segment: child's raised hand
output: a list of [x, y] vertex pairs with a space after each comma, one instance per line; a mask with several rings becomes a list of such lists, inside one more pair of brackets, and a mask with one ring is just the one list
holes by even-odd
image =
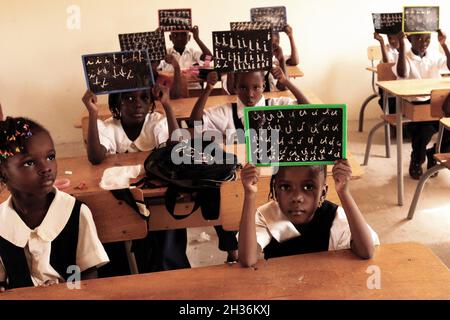
[[438, 32], [438, 40], [441, 46], [444, 46], [446, 43], [447, 37], [446, 39], [446, 34], [439, 29], [437, 32]]
[[179, 67], [179, 63], [178, 62], [174, 56], [175, 55], [169, 54], [166, 55], [164, 61], [165, 59], [166, 63], [173, 65], [174, 68]]
[[352, 173], [351, 167], [347, 159], [342, 159], [340, 160], [335, 161], [332, 171], [333, 176], [335, 183], [335, 188], [338, 194], [343, 192], [347, 192], [348, 190], [348, 183], [351, 179]]
[[286, 85], [287, 81], [288, 81], [284, 73], [280, 67], [278, 66], [272, 68], [271, 72], [275, 79], [278, 80], [279, 83], [283, 85]]
[[199, 29], [197, 25], [196, 25], [194, 26], [193, 26], [191, 30], [190, 30], [193, 35], [194, 39], [199, 39]]
[[405, 37], [406, 37], [404, 32], [402, 31], [400, 31], [397, 35], [398, 40], [400, 45], [404, 45], [404, 41]]
[[82, 98], [82, 100], [86, 107], [89, 113], [98, 114], [97, 98], [96, 96], [92, 91], [88, 90], [87, 90]]
[[155, 85], [155, 86], [153, 89], [153, 93], [155, 98], [160, 101], [163, 105], [164, 106], [168, 104], [169, 104], [170, 101], [169, 88], [165, 86], [159, 85]]
[[214, 87], [218, 80], [218, 76], [217, 72], [213, 71], [211, 72], [209, 72], [207, 76], [207, 85], [209, 88], [213, 88]]
[[379, 33], [375, 32], [374, 33], [374, 39], [380, 42], [380, 43], [384, 43], [384, 39], [383, 38]]
[[273, 46], [273, 56], [278, 59], [276, 60], [282, 61], [284, 58], [283, 52], [281, 47], [278, 45], [275, 46]]
[[286, 25], [284, 28], [284, 32], [288, 35], [286, 36], [291, 37], [293, 34], [293, 30], [291, 26], [287, 24]]
[[259, 177], [259, 171], [254, 165], [247, 163], [241, 171], [240, 173], [240, 177], [244, 188], [245, 193], [254, 194], [258, 193], [257, 192], [257, 184]]

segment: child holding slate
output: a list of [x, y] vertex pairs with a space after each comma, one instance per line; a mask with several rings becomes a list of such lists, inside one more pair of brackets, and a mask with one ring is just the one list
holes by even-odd
[[[205, 61], [206, 56], [212, 57], [211, 52], [202, 41], [199, 36], [199, 30], [198, 26], [194, 26], [190, 31], [192, 34], [194, 39], [202, 51], [196, 51], [192, 48], [186, 48], [186, 46], [190, 40], [190, 36], [188, 31], [181, 31], [171, 32], [169, 38], [173, 44], [173, 48], [168, 48], [167, 53], [174, 56], [179, 65], [182, 70], [187, 69], [194, 65], [200, 65], [201, 61]], [[163, 60], [160, 64], [158, 68], [159, 70], [172, 72], [174, 71], [172, 65]]]
[[[113, 117], [103, 121], [98, 120], [98, 113], [97, 98], [92, 92], [87, 91], [82, 99], [89, 113], [89, 122], [87, 148], [89, 161], [94, 164], [102, 163], [107, 154], [146, 151], [150, 151], [167, 141], [178, 127], [176, 119], [171, 108], [168, 88], [156, 85], [152, 90], [146, 90], [109, 94], [109, 106]], [[150, 232], [146, 240], [152, 243], [147, 250], [151, 252], [151, 258], [145, 257], [141, 259], [137, 256], [138, 267], [140, 272], [159, 271], [191, 267], [186, 255], [187, 237], [186, 229], [178, 229], [176, 230]], [[154, 111], [156, 97], [161, 101], [166, 113], [166, 117]], [[117, 275], [117, 271], [113, 269], [112, 274]], [[146, 261], [140, 264], [140, 260]]]
[[179, 64], [175, 56], [171, 54], [167, 54], [164, 60], [165, 62], [173, 67], [174, 72], [172, 77], [162, 74], [158, 72], [158, 67], [161, 61], [153, 61], [151, 62], [154, 79], [156, 84], [170, 88], [170, 99], [186, 98], [189, 96], [187, 83], [185, 77], [181, 73], [181, 69]]
[[207, 86], [202, 92], [193, 109], [189, 121], [191, 125], [194, 125], [194, 121], [202, 121], [203, 125], [203, 131], [217, 131], [222, 134], [226, 134], [227, 141], [231, 141], [236, 138], [241, 139], [240, 135], [236, 136], [236, 129], [243, 129], [243, 108], [246, 106], [266, 106], [281, 105], [304, 104], [308, 104], [309, 102], [302, 92], [286, 77], [280, 67], [274, 67], [271, 72], [275, 79], [290, 90], [295, 95], [296, 101], [288, 97], [283, 97], [268, 99], [264, 98], [263, 93], [265, 85], [264, 80], [264, 71], [256, 71], [244, 73], [239, 73], [235, 75], [236, 82], [235, 87], [238, 97], [236, 103], [222, 105], [204, 110], [204, 106], [209, 95], [212, 89], [211, 85]]
[[277, 173], [273, 175], [270, 183], [271, 191], [269, 195], [271, 201], [257, 209], [255, 205], [255, 196], [257, 192], [258, 170], [255, 166], [247, 164], [241, 172], [241, 178], [245, 193], [243, 209], [239, 232], [239, 261], [245, 267], [249, 267], [257, 263], [259, 252], [263, 250], [265, 259], [284, 256], [323, 251], [346, 249], [350, 248], [359, 258], [368, 259], [373, 256], [374, 246], [379, 244], [378, 236], [368, 225], [355, 202], [349, 190], [349, 183], [351, 176], [351, 168], [347, 160], [337, 160], [333, 168], [333, 176], [337, 193], [342, 203], [342, 207], [325, 200], [328, 188], [326, 181], [326, 166], [313, 166], [279, 167]]
[[98, 237], [93, 218], [89, 208], [70, 195], [58, 190], [53, 186], [57, 175], [55, 148], [50, 134], [44, 127], [29, 119], [7, 117], [5, 121], [0, 121], [0, 175], [1, 183], [6, 185], [11, 195], [0, 206], [0, 292], [7, 288], [14, 288], [30, 286], [44, 286], [69, 280], [77, 269], [70, 270], [69, 266], [78, 266], [82, 279], [97, 278], [97, 268], [107, 263], [109, 259]]
[[[431, 33], [421, 34], [413, 34], [408, 36], [411, 46], [411, 50], [407, 50], [405, 44], [405, 37], [403, 32], [399, 34], [399, 57], [397, 62], [392, 69], [395, 74], [401, 79], [420, 79], [441, 78], [441, 72], [450, 70], [450, 52], [446, 42], [446, 36], [442, 31], [438, 30], [438, 40], [445, 53], [445, 56], [437, 52], [427, 50], [430, 43]], [[438, 121], [428, 121], [424, 122], [413, 122], [409, 124], [409, 128], [412, 138], [412, 150], [409, 171], [410, 176], [418, 181], [423, 173], [422, 165], [427, 157], [427, 169], [433, 167], [436, 163], [433, 157], [434, 153], [436, 153], [435, 146], [427, 150], [427, 145], [431, 140], [432, 136], [438, 131]], [[450, 134], [446, 131], [444, 134], [441, 149], [442, 152], [450, 152]], [[430, 97], [416, 97], [409, 101], [417, 105], [430, 103]]]

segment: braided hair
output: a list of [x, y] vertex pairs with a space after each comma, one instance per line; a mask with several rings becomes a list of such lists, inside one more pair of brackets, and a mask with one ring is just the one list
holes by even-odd
[[48, 132], [43, 126], [27, 118], [17, 117], [19, 118], [11, 117], [7, 117], [4, 121], [0, 121], [0, 164], [4, 163], [7, 159], [16, 155], [24, 151], [27, 140], [29, 138], [34, 134], [38, 132], [43, 131]]
[[[281, 170], [286, 167], [279, 167], [277, 173], [273, 174], [270, 181], [270, 191], [268, 197], [269, 200], [276, 200], [275, 197], [275, 181]], [[318, 171], [324, 175], [324, 179], [326, 179], [327, 173], [327, 165], [321, 165], [319, 166], [308, 166], [311, 170]]]
[[[108, 103], [110, 111], [114, 119], [120, 120], [121, 118], [121, 113], [120, 109], [122, 101], [122, 99], [125, 93], [113, 93], [108, 95]], [[153, 90], [149, 88], [149, 91], [151, 103], [150, 113], [154, 112], [156, 106], [155, 101], [156, 100], [153, 94]]]

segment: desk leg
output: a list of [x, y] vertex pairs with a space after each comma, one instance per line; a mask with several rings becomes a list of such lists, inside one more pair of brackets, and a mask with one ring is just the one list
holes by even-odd
[[404, 189], [403, 176], [402, 156], [403, 136], [402, 116], [403, 102], [402, 98], [396, 97], [396, 118], [397, 126], [396, 124], [397, 136], [396, 138], [397, 142], [397, 173], [398, 195], [398, 205], [402, 206], [403, 204]]
[[[391, 157], [390, 148], [390, 125], [386, 120], [385, 123], [385, 142], [386, 154], [386, 158], [390, 158]], [[383, 110], [385, 117], [389, 112], [388, 97], [388, 93], [385, 92], [383, 95]]]

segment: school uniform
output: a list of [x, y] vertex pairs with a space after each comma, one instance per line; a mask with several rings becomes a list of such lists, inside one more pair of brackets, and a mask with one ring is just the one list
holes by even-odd
[[399, 53], [398, 49], [397, 49], [389, 44], [387, 44], [386, 47], [386, 52], [388, 63], [396, 63], [398, 59]]
[[[227, 141], [233, 141], [236, 136], [236, 129], [243, 129], [243, 118], [244, 114], [243, 110], [245, 106], [242, 101], [238, 98], [236, 104], [226, 104], [210, 108], [204, 110], [203, 121], [203, 131], [216, 131], [226, 135]], [[263, 96], [262, 96], [255, 106], [267, 106], [288, 105], [297, 104], [297, 101], [289, 97], [282, 97], [267, 99]]]
[[[144, 239], [133, 241], [133, 248], [140, 273], [146, 272], [170, 270], [190, 267], [189, 261], [186, 255], [187, 241], [187, 233], [186, 229], [176, 229], [178, 230], [157, 231], [149, 232], [148, 236]], [[98, 127], [100, 143], [106, 148], [108, 153], [123, 153], [130, 152], [151, 151], [169, 139], [168, 127], [166, 117], [159, 113], [155, 112], [147, 114], [140, 134], [135, 141], [131, 141], [126, 134], [119, 119], [110, 118], [104, 121], [98, 120]], [[112, 263], [99, 270], [99, 276], [106, 277], [129, 274], [130, 270], [127, 261], [123, 243], [118, 242], [105, 245], [106, 249], [111, 258]]]
[[[395, 75], [400, 79], [437, 79], [441, 78], [441, 73], [448, 72], [446, 56], [436, 51], [428, 50], [427, 51], [424, 57], [417, 56], [410, 49], [405, 52], [406, 67], [405, 76], [400, 78], [397, 73], [397, 62], [392, 69]], [[416, 163], [422, 164], [426, 158], [426, 148], [432, 137], [438, 130], [438, 121], [428, 121], [426, 122], [414, 122], [409, 124], [409, 130], [412, 136], [412, 150], [411, 159]], [[443, 138], [442, 151], [445, 152], [450, 152], [450, 134], [446, 131]], [[427, 97], [416, 97], [406, 99], [415, 104], [427, 104], [431, 101], [429, 96]]]
[[[172, 47], [167, 50], [167, 54], [173, 55], [179, 65], [181, 70], [188, 69], [195, 64], [203, 65], [203, 61], [199, 58], [204, 54], [200, 51], [197, 51], [192, 48], [185, 48], [182, 54], [181, 54]], [[166, 60], [161, 60], [161, 61], [158, 67], [158, 70], [169, 72], [174, 72], [173, 66], [165, 61]]]
[[166, 117], [157, 112], [153, 112], [146, 115], [142, 129], [140, 134], [135, 141], [131, 141], [126, 134], [119, 119], [110, 118], [104, 121], [97, 120], [100, 144], [106, 148], [107, 152], [112, 154], [117, 153], [148, 151], [152, 150], [168, 140], [168, 127]]
[[[324, 251], [349, 249], [351, 242], [351, 234], [349, 225], [343, 208], [335, 204], [325, 200], [321, 207], [317, 209], [312, 219], [308, 224], [302, 225], [295, 225], [283, 214], [276, 201], [271, 201], [257, 209], [255, 217], [257, 242], [263, 250], [266, 259], [283, 256]], [[375, 246], [380, 244], [378, 236], [370, 226], [368, 226]]]
[[58, 282], [65, 281], [74, 273], [67, 273], [67, 266], [77, 265], [81, 272], [93, 267], [100, 267], [108, 263], [109, 259], [97, 235], [96, 229], [91, 212], [87, 206], [78, 201], [70, 195], [60, 191], [54, 188], [55, 195], [45, 217], [40, 225], [32, 230], [25, 224], [13, 207], [11, 196], [0, 205], [0, 282], [7, 280], [7, 287], [12, 288], [43, 285], [46, 281], [51, 280]]

